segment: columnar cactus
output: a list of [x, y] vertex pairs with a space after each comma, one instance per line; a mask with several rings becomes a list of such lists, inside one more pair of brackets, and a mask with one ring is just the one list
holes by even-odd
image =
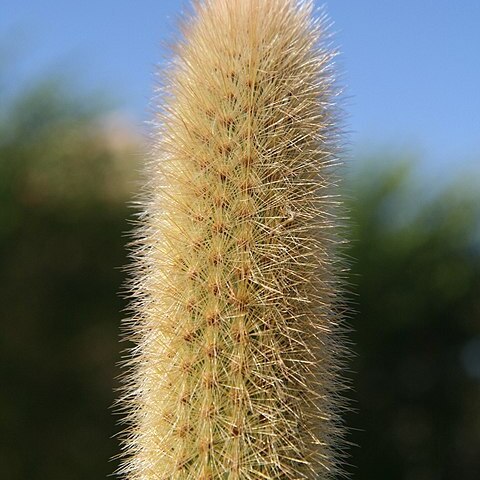
[[327, 47], [324, 21], [311, 18], [311, 4], [295, 0], [199, 0], [183, 26], [184, 38], [178, 43], [162, 90], [155, 144], [148, 167], [148, 179], [134, 252], [133, 299], [134, 316], [127, 325], [134, 343], [123, 403], [127, 408], [129, 427], [124, 438], [125, 458], [120, 474], [131, 480], [218, 479], [330, 479], [338, 470], [343, 429], [338, 417], [340, 384], [338, 372], [344, 352], [339, 331], [341, 303], [337, 246], [335, 178], [339, 137], [332, 65], [333, 52]]

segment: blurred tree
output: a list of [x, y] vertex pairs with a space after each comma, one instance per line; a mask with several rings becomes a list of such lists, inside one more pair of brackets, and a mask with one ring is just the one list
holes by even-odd
[[370, 164], [351, 179], [350, 186], [352, 200], [349, 205], [353, 226], [350, 254], [353, 267], [351, 281], [357, 313], [352, 320], [356, 357], [352, 375], [357, 413], [347, 420], [354, 430], [351, 439], [360, 447], [352, 449], [353, 477], [358, 479], [463, 480], [478, 479], [480, 468], [480, 247], [478, 240], [480, 209], [478, 191], [469, 190], [466, 182], [454, 182], [447, 189], [431, 194], [425, 181], [417, 192], [411, 163], [383, 160]]
[[126, 202], [132, 189], [134, 151], [138, 146], [132, 133], [118, 131], [101, 112], [93, 98], [70, 95], [62, 82], [47, 79], [6, 102], [4, 96], [0, 127], [0, 325], [0, 427], [2, 438], [0, 453], [1, 477], [7, 479], [74, 479], [101, 478], [112, 472], [114, 467], [107, 461], [118, 451], [116, 441], [110, 438], [115, 431], [114, 420], [109, 410], [114, 398], [114, 380], [118, 358], [118, 335], [123, 301], [117, 296], [124, 276], [119, 268], [126, 263], [123, 232], [128, 231]]

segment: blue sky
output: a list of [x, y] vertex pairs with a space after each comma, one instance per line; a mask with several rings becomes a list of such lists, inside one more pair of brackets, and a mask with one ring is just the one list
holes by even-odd
[[[336, 41], [343, 53], [340, 61], [348, 99], [346, 106], [352, 153], [380, 149], [395, 151], [415, 152], [425, 159], [425, 168], [448, 175], [463, 167], [471, 168], [480, 164], [480, 1], [476, 0], [367, 0], [329, 0], [315, 3], [325, 5], [335, 23]], [[153, 80], [152, 73], [162, 54], [162, 43], [171, 39], [172, 26], [185, 1], [174, 0], [0, 0], [0, 47], [14, 48], [23, 65], [24, 75], [63, 65], [88, 88], [102, 88], [117, 100], [118, 106], [129, 114], [138, 126], [149, 117], [148, 106]]]

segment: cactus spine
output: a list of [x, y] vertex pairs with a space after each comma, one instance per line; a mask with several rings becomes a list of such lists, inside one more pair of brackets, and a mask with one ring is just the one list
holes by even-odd
[[331, 478], [338, 470], [342, 429], [339, 420], [338, 371], [344, 351], [339, 334], [339, 291], [334, 187], [338, 134], [331, 59], [335, 54], [326, 47], [324, 21], [312, 20], [310, 3], [293, 0], [205, 0], [194, 4], [193, 15], [184, 22], [184, 38], [178, 45], [164, 85], [153, 154], [148, 167], [149, 179], [134, 253], [133, 318], [127, 326], [134, 342], [123, 404], [128, 410], [129, 427], [124, 438], [125, 458], [120, 474], [131, 480], [296, 479]]

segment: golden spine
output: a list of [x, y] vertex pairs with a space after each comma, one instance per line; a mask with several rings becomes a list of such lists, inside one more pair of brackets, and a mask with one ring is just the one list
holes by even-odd
[[337, 225], [338, 200], [335, 191], [339, 144], [337, 96], [332, 68], [334, 53], [328, 46], [324, 19], [312, 19], [311, 3], [292, 0], [208, 0], [197, 2], [183, 25], [184, 38], [178, 43], [162, 89], [153, 151], [148, 166], [148, 182], [133, 254], [135, 261], [132, 289], [134, 316], [126, 325], [134, 343], [122, 404], [128, 410], [121, 475], [132, 480], [195, 480], [327, 479], [339, 472], [343, 429], [339, 418], [341, 381], [338, 374], [345, 352], [340, 333], [342, 307]]

